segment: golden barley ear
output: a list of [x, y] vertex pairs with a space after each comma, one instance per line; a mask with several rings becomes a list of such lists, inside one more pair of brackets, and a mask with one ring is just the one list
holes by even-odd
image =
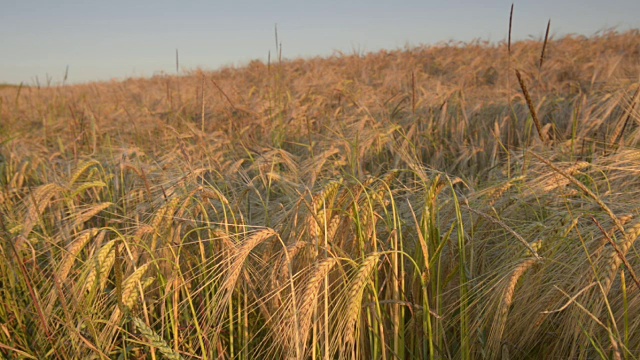
[[618, 145], [621, 140], [625, 130], [633, 113], [635, 106], [638, 101], [640, 94], [640, 85], [636, 90], [632, 97], [631, 104], [627, 112], [627, 116], [622, 120], [621, 120], [616, 128], [614, 133], [612, 136], [612, 140], [610, 144], [614, 147]]
[[97, 289], [99, 291], [103, 290], [105, 286], [112, 268], [115, 262], [115, 252], [114, 248], [118, 240], [111, 240], [102, 246], [95, 257], [87, 262], [90, 268], [89, 272], [84, 282], [83, 293], [90, 293], [93, 289]]
[[364, 261], [353, 279], [349, 284], [349, 288], [346, 294], [347, 308], [345, 316], [345, 334], [343, 338], [346, 345], [353, 344], [355, 340], [355, 336], [358, 330], [358, 319], [361, 312], [362, 304], [362, 299], [364, 291], [372, 271], [376, 267], [379, 258], [379, 254], [374, 254], [368, 256]]
[[640, 289], [640, 281], [636, 275], [634, 270], [628, 261], [626, 256], [639, 236], [640, 236], [640, 222], [637, 222], [624, 233], [624, 237], [617, 245], [602, 228], [595, 218], [591, 218], [598, 226], [604, 235], [608, 240], [612, 246], [612, 250], [609, 254], [606, 261], [604, 279], [602, 283], [605, 293], [609, 292], [617, 274], [620, 265], [624, 263], [626, 267], [639, 289]]
[[[90, 240], [95, 238], [98, 233], [99, 233], [97, 242], [101, 242], [106, 233], [105, 229], [101, 231], [94, 227], [93, 229], [87, 230], [81, 233], [72, 243], [67, 246], [66, 252], [63, 256], [63, 260], [57, 271], [57, 273], [53, 280], [57, 283], [57, 286], [62, 287], [65, 283], [69, 274], [79, 255], [83, 248], [88, 244]], [[51, 313], [55, 304], [58, 299], [62, 300], [58, 292], [52, 292], [51, 291], [47, 308], [47, 313]]]
[[122, 286], [122, 305], [126, 308], [130, 309], [136, 304], [139, 295], [137, 290], [137, 286], [139, 282], [151, 263], [146, 263], [140, 267], [132, 274], [123, 281]]
[[33, 228], [39, 220], [45, 210], [50, 204], [54, 196], [60, 193], [63, 189], [62, 187], [54, 183], [50, 183], [48, 184], [42, 185], [32, 192], [29, 197], [30, 199], [21, 233], [22, 237], [26, 239]]
[[86, 222], [104, 210], [105, 210], [114, 204], [110, 202], [105, 202], [103, 203], [99, 203], [80, 213], [76, 215], [76, 218], [72, 226], [73, 229], [77, 229]]
[[244, 266], [245, 261], [253, 249], [260, 244], [273, 236], [279, 236], [276, 232], [270, 228], [266, 228], [255, 233], [241, 244], [233, 257], [233, 261], [231, 264], [223, 284], [224, 288], [225, 299], [224, 304], [228, 300], [236, 285], [238, 279]]
[[87, 170], [95, 166], [101, 165], [100, 164], [97, 160], [90, 160], [82, 163], [77, 167], [75, 172], [70, 176], [68, 183], [68, 187], [72, 189], [73, 186]]
[[556, 172], [561, 175], [567, 179], [576, 186], [588, 196], [594, 200], [600, 207], [611, 219], [614, 223], [616, 227], [621, 233], [625, 233], [624, 228], [620, 220], [606, 204], [594, 193], [581, 182], [579, 181], [573, 176], [555, 165], [548, 160], [544, 158], [532, 151], [528, 151], [528, 153], [547, 165]]
[[83, 232], [77, 237], [75, 241], [68, 246], [64, 261], [58, 270], [58, 276], [57, 274], [58, 281], [63, 282], [65, 281], [80, 252], [87, 244], [93, 237], [95, 237], [99, 230], [100, 229], [94, 228], [93, 229], [87, 230]]
[[[307, 340], [314, 311], [316, 307], [320, 288], [324, 280], [337, 261], [333, 258], [327, 258], [321, 262], [317, 263], [311, 276], [307, 279], [305, 289], [302, 296], [302, 302], [299, 307], [299, 325], [298, 329], [291, 327], [292, 331], [300, 331], [300, 340], [302, 343], [303, 355], [307, 344]], [[329, 329], [324, 329], [324, 331], [329, 331]]]
[[497, 354], [502, 343], [502, 337], [508, 318], [508, 313], [513, 301], [517, 284], [526, 271], [539, 261], [537, 258], [530, 258], [524, 260], [514, 268], [503, 292], [502, 300], [498, 309], [496, 316], [492, 324], [488, 347], [489, 347], [490, 353]]

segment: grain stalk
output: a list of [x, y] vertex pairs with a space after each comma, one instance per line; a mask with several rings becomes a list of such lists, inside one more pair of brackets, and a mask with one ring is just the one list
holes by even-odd
[[549, 36], [550, 26], [551, 20], [549, 19], [546, 29], [545, 36], [543, 43], [543, 47], [542, 48], [540, 57], [539, 62], [539, 69], [543, 68], [542, 67], [545, 56], [545, 52], [547, 45]]
[[546, 143], [548, 139], [548, 134], [545, 132], [543, 132], [543, 127], [538, 117], [534, 106], [526, 86], [519, 70], [517, 68], [515, 72], [522, 91], [524, 96], [535, 126], [536, 126], [537, 131], [541, 141], [544, 143]]

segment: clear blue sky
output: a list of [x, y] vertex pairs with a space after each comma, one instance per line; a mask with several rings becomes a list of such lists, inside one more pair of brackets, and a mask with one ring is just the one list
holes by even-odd
[[[70, 82], [74, 83], [127, 77], [150, 76], [158, 72], [175, 73], [175, 50], [179, 49], [181, 69], [213, 69], [226, 65], [242, 65], [253, 59], [266, 60], [268, 52], [275, 50], [274, 27], [276, 23], [285, 58], [331, 55], [336, 50], [348, 53], [400, 48], [406, 45], [432, 44], [450, 39], [468, 41], [477, 38], [493, 41], [506, 40], [511, 0], [371, 1], [280, 1], [244, 1], [92, 0], [2, 0], [0, 7], [0, 82], [33, 84], [37, 75], [42, 84], [48, 74], [56, 82], [61, 82], [68, 64]], [[552, 34], [557, 37], [569, 33], [590, 35], [609, 27], [616, 27], [622, 31], [632, 28], [640, 28], [640, 0], [530, 0], [515, 2], [513, 35], [515, 39], [538, 38], [543, 36], [547, 20], [552, 19]]]

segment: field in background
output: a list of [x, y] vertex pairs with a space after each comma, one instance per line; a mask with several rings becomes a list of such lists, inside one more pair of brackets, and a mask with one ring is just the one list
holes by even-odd
[[0, 352], [5, 358], [288, 359], [393, 359], [397, 358], [454, 359], [640, 359], [640, 257], [635, 241], [640, 234], [640, 111], [638, 88], [640, 76], [640, 31], [624, 33], [607, 32], [591, 38], [570, 37], [548, 42], [541, 62], [542, 42], [530, 41], [494, 46], [479, 42], [308, 60], [253, 62], [244, 68], [53, 88], [24, 87], [0, 89]]

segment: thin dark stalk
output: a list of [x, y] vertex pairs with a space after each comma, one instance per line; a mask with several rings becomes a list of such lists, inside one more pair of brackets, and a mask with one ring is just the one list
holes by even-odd
[[234, 110], [238, 110], [234, 103], [232, 101], [229, 97], [222, 89], [212, 77], [211, 79], [210, 79], [212, 83], [220, 92], [224, 97], [229, 104]]
[[543, 64], [544, 57], [546, 48], [548, 42], [548, 38], [550, 29], [550, 19], [549, 19], [546, 30], [545, 36], [541, 53], [539, 63], [539, 68], [541, 68]]
[[275, 37], [276, 53], [278, 52], [279, 45], [278, 38], [277, 22], [274, 26]]
[[[510, 68], [511, 70], [511, 44], [512, 24], [514, 5], [512, 2], [509, 19], [508, 40], [508, 56], [507, 67], [508, 65], [507, 74], [507, 86], [509, 99], [513, 98], [512, 97], [511, 78]], [[511, 132], [512, 128], [511, 123], [511, 116], [506, 128], [507, 136], [507, 142], [506, 146], [508, 150], [511, 145]], [[512, 114], [515, 113], [511, 102], [509, 102], [509, 106]]]
[[179, 72], [179, 57], [178, 50], [177, 48], [175, 52], [176, 68], [176, 74], [180, 73]]
[[201, 85], [202, 89], [201, 90], [201, 130], [204, 134], [205, 118], [205, 76], [206, 75], [202, 74]]
[[508, 40], [508, 49], [509, 57], [511, 54], [511, 44], [512, 26], [513, 12], [514, 8], [514, 4], [512, 3], [510, 11], [509, 21]]
[[412, 89], [412, 111], [413, 115], [415, 115], [416, 101], [415, 81], [415, 73], [413, 72], [411, 73]]

